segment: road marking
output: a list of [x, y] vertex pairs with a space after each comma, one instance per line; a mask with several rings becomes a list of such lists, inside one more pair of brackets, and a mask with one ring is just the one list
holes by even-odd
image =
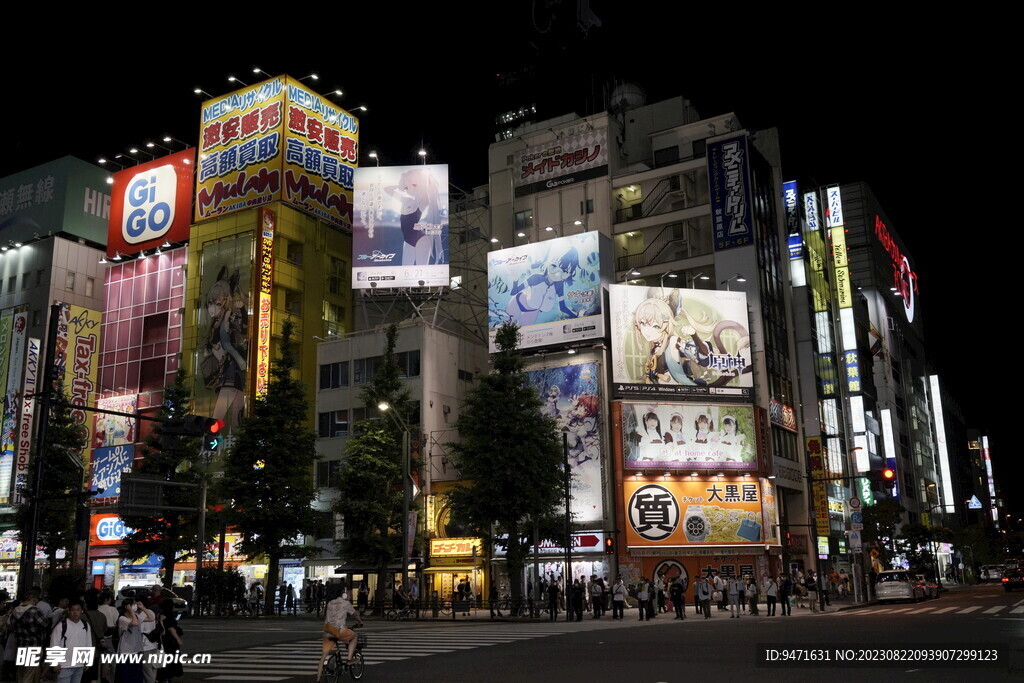
[[948, 612], [954, 610], [959, 609], [956, 607], [946, 607], [948, 608], [943, 608], [936, 611], [934, 614], [940, 614]]
[[292, 676], [272, 677], [267, 676], [263, 677], [249, 675], [245, 676], [238, 676], [225, 675], [212, 677], [205, 680], [244, 681], [279, 681], [286, 680]]
[[1012, 615], [1013, 614], [1017, 614], [1024, 613], [1024, 607], [1017, 607], [1011, 610]]
[[924, 607], [926, 608], [922, 608], [915, 611], [915, 614], [919, 614], [929, 612], [937, 608], [935, 607]]
[[1018, 606], [1019, 605], [1024, 604], [1024, 599], [1023, 599], [1014, 604], [1014, 606]]
[[982, 606], [973, 606], [971, 607], [965, 608], [960, 610], [957, 614], [967, 614], [975, 611], [982, 608], [980, 607]]
[[915, 608], [909, 607], [895, 610], [888, 611], [890, 612], [887, 613], [894, 614], [903, 612], [907, 612], [912, 610]]
[[1003, 606], [997, 606], [988, 609], [983, 613], [988, 614], [993, 614], [1000, 611], [1005, 607]]

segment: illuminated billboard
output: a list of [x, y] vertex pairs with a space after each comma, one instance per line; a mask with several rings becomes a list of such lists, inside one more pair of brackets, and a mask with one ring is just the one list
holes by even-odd
[[127, 254], [155, 248], [166, 242], [183, 242], [188, 240], [192, 214], [191, 207], [193, 192], [195, 149], [189, 149], [119, 171], [113, 175], [112, 196], [107, 241], [107, 257], [113, 257], [116, 253]]
[[744, 292], [613, 285], [610, 289], [610, 329], [613, 358], [612, 378], [615, 392], [621, 396], [649, 397], [653, 394], [661, 396], [690, 397], [719, 401], [750, 398], [753, 382], [746, 296]]
[[635, 470], [745, 470], [758, 468], [756, 434], [753, 410], [751, 406], [691, 403], [656, 403], [622, 402], [621, 436], [623, 449], [624, 468]]
[[600, 521], [604, 519], [602, 487], [602, 412], [600, 366], [595, 363], [582, 363], [573, 365], [531, 370], [526, 373], [530, 384], [537, 390], [544, 404], [542, 412], [558, 422], [559, 430], [566, 432], [568, 439], [568, 457], [573, 476], [571, 486], [572, 503], [571, 511], [576, 522]]
[[195, 215], [197, 221], [281, 200], [343, 229], [351, 226], [354, 170], [358, 160], [358, 122], [356, 118], [310, 90], [291, 77], [279, 76], [205, 102], [202, 108]]
[[258, 281], [257, 285], [258, 301], [256, 335], [256, 361], [254, 367], [255, 399], [265, 398], [269, 382], [270, 349], [272, 305], [273, 271], [273, 254], [274, 234], [276, 226], [276, 214], [268, 206], [260, 209], [260, 225]]
[[246, 233], [203, 245], [201, 256], [200, 303], [198, 322], [196, 382], [194, 401], [194, 413], [225, 420], [225, 432], [230, 433], [235, 429], [244, 410], [250, 359], [250, 319], [253, 236]]
[[[135, 418], [124, 415], [96, 412], [93, 436], [93, 448], [104, 448], [116, 446], [133, 444], [137, 441], [136, 424]], [[96, 407], [100, 409], [129, 414], [136, 414], [139, 397], [135, 394], [102, 398], [96, 400]]]
[[748, 139], [746, 133], [735, 137], [706, 143], [706, 154], [715, 247], [715, 252], [753, 244], [754, 234], [754, 206], [751, 200], [752, 193]]
[[594, 231], [491, 252], [488, 256], [488, 295], [490, 351], [496, 351], [494, 337], [497, 329], [508, 319], [519, 324], [522, 349], [603, 337], [605, 332], [602, 275], [611, 273], [611, 250], [609, 241]]
[[355, 173], [355, 206], [353, 226], [353, 251], [352, 283], [353, 289], [449, 286], [449, 197], [447, 164], [407, 166], [358, 168]]
[[712, 479], [655, 482], [628, 480], [623, 482], [626, 544], [630, 549], [639, 547], [728, 546], [764, 544], [766, 537], [759, 480], [717, 477]]
[[4, 386], [0, 387], [3, 392], [2, 421], [0, 432], [0, 502], [7, 502], [11, 486], [15, 462], [15, 446], [17, 441], [18, 421], [23, 388], [22, 381], [28, 342], [27, 332], [28, 322], [28, 306], [20, 306], [5, 311], [0, 322], [0, 331], [8, 330], [9, 340], [5, 339], [3, 344], [6, 348], [6, 378]]
[[588, 179], [602, 176], [607, 173], [608, 159], [607, 128], [592, 130], [583, 130], [561, 139], [525, 149], [517, 153], [518, 172], [514, 176], [515, 193], [516, 197], [566, 186]]
[[[94, 419], [83, 407], [92, 405], [96, 391], [100, 358], [101, 312], [65, 303], [60, 303], [60, 323], [58, 327], [58, 347], [62, 336], [66, 341], [66, 359], [63, 375], [64, 392], [71, 404], [71, 419], [78, 424], [85, 446], [82, 453], [83, 468], [89, 465], [89, 455], [93, 441], [92, 435]], [[68, 324], [64, 329], [63, 322], [66, 318]]]

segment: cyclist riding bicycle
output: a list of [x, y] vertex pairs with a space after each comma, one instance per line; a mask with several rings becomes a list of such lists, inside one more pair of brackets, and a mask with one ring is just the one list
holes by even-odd
[[346, 620], [349, 614], [355, 616], [359, 627], [364, 626], [361, 617], [355, 609], [349, 599], [348, 593], [344, 592], [340, 597], [330, 601], [327, 605], [323, 632], [323, 652], [318, 664], [317, 673], [317, 680], [320, 680], [324, 664], [334, 647], [336, 641], [346, 643], [348, 648], [347, 653], [347, 661], [351, 664], [356, 648], [356, 634], [353, 630], [346, 627]]

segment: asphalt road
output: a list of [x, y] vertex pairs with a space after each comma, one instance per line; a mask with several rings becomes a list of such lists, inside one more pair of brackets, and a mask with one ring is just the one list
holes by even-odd
[[[562, 681], [628, 680], [638, 682], [684, 681], [700, 675], [794, 681], [829, 678], [875, 682], [901, 676], [931, 681], [1024, 680], [1024, 592], [1006, 593], [997, 584], [946, 592], [939, 599], [915, 604], [875, 605], [825, 614], [796, 610], [794, 616], [728, 618], [726, 613], [714, 612], [712, 620], [697, 619], [691, 606], [684, 622], [663, 614], [651, 622], [639, 622], [635, 609], [622, 622], [586, 617], [582, 623], [460, 621], [390, 623], [379, 621], [368, 622], [365, 680], [412, 681]], [[186, 681], [313, 681], [319, 646], [319, 621], [303, 618], [285, 619], [184, 622], [189, 652], [213, 652], [210, 665], [186, 667]], [[776, 650], [775, 657], [829, 657], [830, 663], [766, 662], [758, 647]], [[862, 662], [836, 661], [842, 656], [904, 657], [872, 668]], [[931, 655], [948, 659], [937, 664], [904, 659], [919, 656], [925, 646]], [[988, 662], [953, 662], [948, 657], [988, 657]], [[979, 654], [950, 652], [951, 648], [968, 649]]]

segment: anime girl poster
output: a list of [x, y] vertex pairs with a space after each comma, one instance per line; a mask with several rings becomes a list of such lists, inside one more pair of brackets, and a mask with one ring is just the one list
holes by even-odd
[[354, 289], [449, 286], [449, 194], [447, 165], [416, 165], [389, 167], [365, 167], [356, 169], [354, 183], [353, 256], [353, 285]]
[[[137, 437], [135, 430], [136, 420], [132, 417], [96, 412], [93, 436], [93, 448], [105, 448], [122, 445], [135, 444]], [[122, 413], [135, 413], [137, 408], [137, 394], [103, 398], [97, 400], [97, 408]]]
[[746, 294], [741, 292], [614, 285], [610, 289], [610, 309], [614, 386], [619, 395], [667, 395], [700, 396], [721, 400], [750, 397], [753, 380]]
[[529, 383], [538, 391], [544, 404], [541, 411], [556, 420], [560, 431], [565, 431], [568, 437], [569, 460], [573, 475], [571, 487], [573, 519], [578, 522], [600, 522], [603, 518], [603, 500], [601, 482], [602, 424], [599, 371], [597, 363], [582, 363], [566, 366], [531, 370], [526, 373]]
[[610, 247], [601, 248], [602, 239], [596, 231], [491, 252], [488, 258], [488, 302], [491, 351], [495, 351], [494, 336], [498, 327], [510, 320], [518, 324], [522, 336], [520, 349], [600, 337], [604, 334], [601, 274], [610, 272], [610, 263], [602, 264], [602, 254], [610, 254]]
[[704, 469], [727, 470], [756, 470], [756, 433], [753, 410], [750, 406], [694, 403], [646, 403], [626, 401], [622, 403], [622, 439], [625, 469], [685, 470]]
[[247, 234], [203, 245], [200, 284], [200, 307], [195, 364], [195, 413], [224, 420], [226, 432], [230, 434], [236, 429], [244, 412], [247, 381], [250, 360], [249, 349], [250, 334], [249, 315], [252, 281], [252, 259], [253, 237]]

